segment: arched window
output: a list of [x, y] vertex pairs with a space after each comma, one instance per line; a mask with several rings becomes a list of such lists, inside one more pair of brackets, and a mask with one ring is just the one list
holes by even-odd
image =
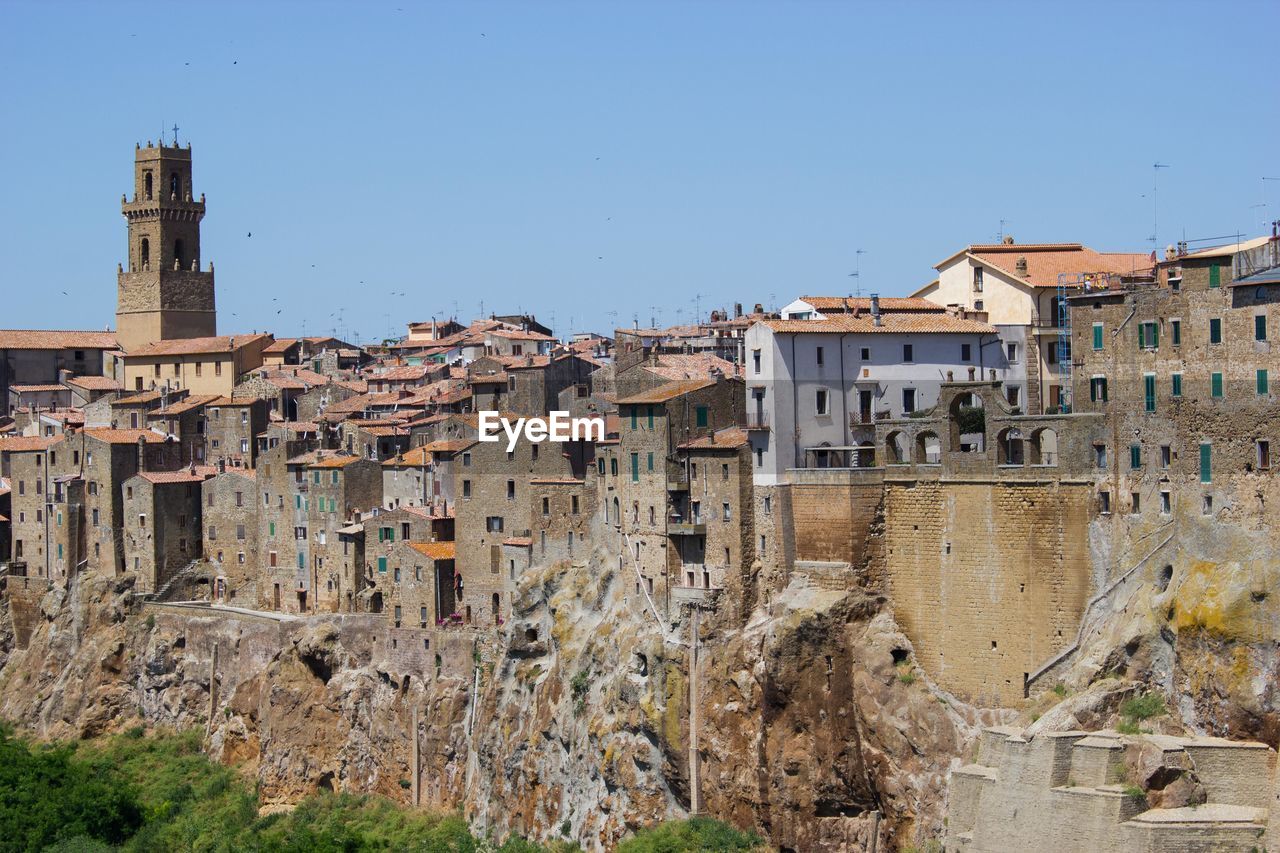
[[910, 450], [905, 435], [900, 431], [893, 431], [887, 437], [886, 442], [887, 460], [889, 464], [903, 464], [911, 462]]
[[171, 199], [177, 200], [181, 198], [181, 182], [177, 172], [172, 172], [170, 179], [170, 185]]
[[496, 625], [500, 618], [500, 594], [496, 592], [492, 594], [492, 617]]
[[185, 269], [184, 245], [182, 239], [175, 239], [174, 246], [174, 256], [178, 269]]
[[1011, 427], [1001, 431], [998, 437], [997, 446], [998, 465], [1023, 465], [1025, 461], [1024, 456], [1024, 443], [1021, 431], [1017, 428]]
[[141, 270], [146, 270], [149, 265], [149, 238], [143, 237], [140, 242], [140, 256], [139, 258]]
[[926, 431], [919, 434], [916, 441], [916, 457], [924, 464], [937, 464], [941, 462], [941, 443], [939, 438], [933, 431]]
[[144, 198], [147, 200], [151, 200], [153, 196], [153, 182], [152, 173], [148, 171], [144, 175]]

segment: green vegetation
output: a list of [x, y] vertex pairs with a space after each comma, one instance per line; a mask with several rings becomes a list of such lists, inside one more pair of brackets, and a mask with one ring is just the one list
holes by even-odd
[[[113, 738], [63, 745], [32, 745], [14, 737], [7, 728], [0, 728], [0, 852], [53, 849], [70, 853], [102, 853], [106, 851], [270, 851], [274, 852], [398, 850], [428, 853], [548, 853], [548, 848], [513, 838], [500, 847], [475, 837], [461, 816], [433, 814], [408, 809], [380, 796], [323, 793], [306, 799], [292, 812], [259, 817], [257, 793], [230, 769], [214, 763], [201, 753], [198, 733], [144, 737], [139, 727]], [[552, 851], [577, 850], [560, 842]]]
[[[323, 792], [305, 799], [291, 812], [259, 816], [257, 792], [233, 769], [211, 762], [202, 752], [199, 732], [147, 735], [140, 725], [114, 737], [68, 744], [37, 745], [15, 737], [9, 728], [0, 724], [0, 853], [34, 850], [81, 853], [173, 851], [291, 853], [355, 853], [359, 851], [416, 851], [420, 853], [572, 853], [581, 849], [567, 840], [541, 845], [514, 837], [501, 844], [475, 836], [461, 816], [408, 809], [384, 797]], [[696, 851], [754, 851], [766, 849], [757, 837], [705, 817], [645, 829], [616, 848], [622, 853], [692, 853]], [[587, 688], [586, 671], [574, 679], [575, 692]], [[566, 819], [559, 829], [566, 835], [570, 824]]]
[[985, 431], [985, 412], [981, 406], [962, 406], [957, 409], [955, 418], [959, 432], [963, 435], [981, 433]]
[[1137, 785], [1130, 784], [1125, 786], [1124, 791], [1125, 796], [1132, 798], [1145, 800], [1147, 795], [1145, 791]]
[[1137, 722], [1129, 719], [1121, 719], [1117, 725], [1117, 729], [1118, 733], [1128, 735], [1137, 735], [1142, 732]]
[[702, 817], [696, 817], [688, 820], [668, 822], [655, 827], [642, 830], [633, 837], [622, 842], [616, 849], [616, 853], [682, 853], [696, 851], [710, 853], [733, 853], [737, 851], [754, 851], [766, 849], [759, 838], [751, 833], [744, 833], [722, 822]]
[[1163, 715], [1166, 711], [1165, 699], [1158, 693], [1146, 693], [1141, 696], [1128, 700], [1121, 705], [1120, 712], [1121, 716], [1140, 721]]
[[1057, 682], [1052, 689], [1054, 694], [1061, 698], [1065, 697], [1067, 693], [1067, 688], [1065, 684], [1061, 682]]
[[909, 685], [914, 684], [916, 677], [912, 666], [908, 661], [898, 665], [898, 680], [905, 685]]

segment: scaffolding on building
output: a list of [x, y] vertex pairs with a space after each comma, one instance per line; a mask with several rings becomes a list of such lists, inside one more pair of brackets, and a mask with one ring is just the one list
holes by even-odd
[[1057, 292], [1054, 304], [1054, 321], [1057, 328], [1057, 350], [1056, 357], [1061, 385], [1058, 397], [1057, 413], [1069, 413], [1071, 409], [1072, 375], [1071, 332], [1068, 297], [1073, 292], [1079, 292], [1086, 287], [1088, 276], [1083, 273], [1060, 273], [1058, 277]]

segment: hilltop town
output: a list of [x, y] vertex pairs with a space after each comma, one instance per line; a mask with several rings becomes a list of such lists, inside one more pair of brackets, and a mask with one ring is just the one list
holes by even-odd
[[[934, 840], [955, 851], [1015, 850], [1062, 832], [1058, 850], [1262, 849], [1280, 831], [1274, 749], [1280, 725], [1275, 482], [1269, 444], [1280, 439], [1275, 376], [1280, 379], [1280, 239], [1275, 232], [1210, 246], [1115, 252], [1071, 242], [971, 244], [936, 262], [936, 277], [907, 296], [794, 293], [776, 310], [748, 299], [671, 328], [617, 328], [563, 338], [531, 313], [427, 319], [378, 344], [225, 329], [199, 236], [206, 201], [193, 182], [191, 147], [137, 146], [114, 331], [0, 330], [0, 714], [44, 736], [87, 735], [134, 721], [204, 729], [213, 756], [255, 766], [265, 798], [284, 805], [315, 789], [377, 790], [416, 805], [459, 807], [483, 827], [609, 846], [635, 826], [674, 815], [712, 813], [796, 850], [886, 849]], [[604, 421], [603, 434], [558, 441], [484, 441], [481, 412], [515, 419], [567, 415]]]

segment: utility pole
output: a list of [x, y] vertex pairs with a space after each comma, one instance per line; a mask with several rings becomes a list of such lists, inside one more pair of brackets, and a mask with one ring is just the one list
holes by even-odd
[[1153, 164], [1153, 188], [1152, 192], [1153, 204], [1153, 229], [1151, 238], [1153, 245], [1153, 249], [1158, 251], [1159, 247], [1158, 234], [1158, 199], [1157, 195], [1158, 179], [1159, 170], [1165, 168], [1169, 168], [1169, 165], [1157, 162]]

